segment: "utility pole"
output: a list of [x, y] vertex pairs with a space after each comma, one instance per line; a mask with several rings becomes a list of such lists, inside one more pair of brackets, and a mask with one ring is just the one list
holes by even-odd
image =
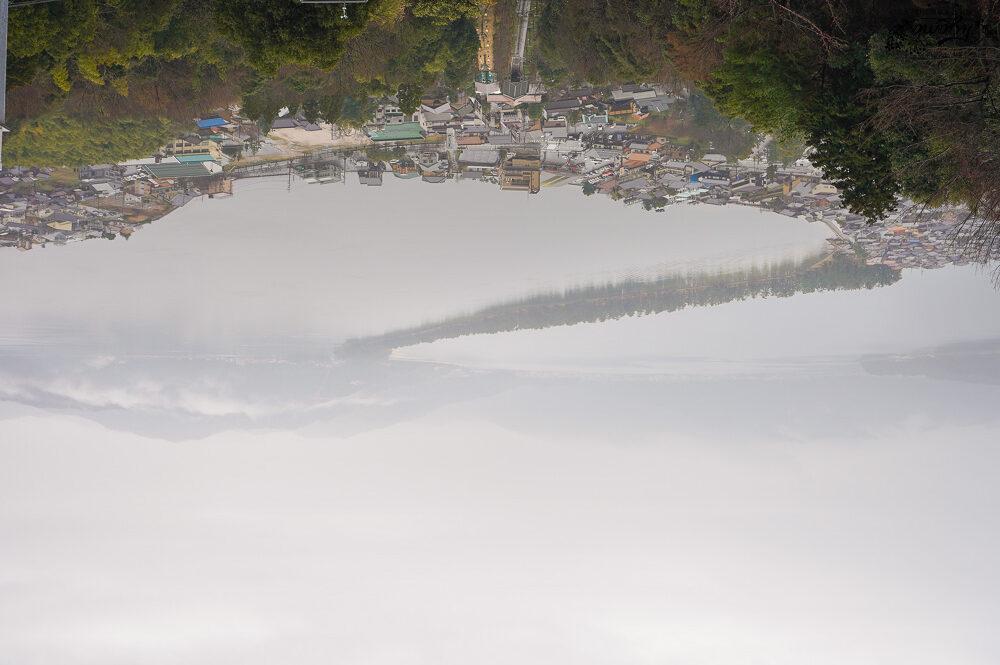
[[3, 134], [9, 131], [5, 125], [6, 123], [5, 111], [6, 103], [6, 79], [7, 61], [9, 0], [0, 0], [0, 168], [2, 168], [2, 148]]

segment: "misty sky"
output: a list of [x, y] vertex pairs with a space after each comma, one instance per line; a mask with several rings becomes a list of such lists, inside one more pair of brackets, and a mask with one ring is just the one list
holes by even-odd
[[571, 326], [454, 338], [396, 350], [392, 358], [344, 361], [335, 352], [345, 338], [411, 326], [539, 292], [684, 270], [719, 270], [810, 254], [823, 247], [823, 227], [737, 208], [690, 207], [657, 214], [581, 196], [575, 188], [509, 197], [487, 186], [390, 182], [382, 189], [303, 187], [289, 195], [280, 179], [254, 182], [234, 199], [207, 201], [183, 209], [124, 241], [86, 243], [4, 256], [0, 276], [21, 292], [0, 313], [0, 663], [34, 664], [281, 663], [413, 664], [508, 663], [771, 665], [993, 663], [1000, 650], [996, 465], [1000, 391], [1000, 298], [986, 275], [971, 268], [905, 273], [900, 283], [869, 291], [815, 293]]

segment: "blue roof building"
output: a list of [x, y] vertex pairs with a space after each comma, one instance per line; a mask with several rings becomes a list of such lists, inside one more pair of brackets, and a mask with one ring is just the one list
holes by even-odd
[[217, 127], [222, 126], [228, 124], [224, 119], [216, 117], [217, 118], [212, 118], [200, 120], [197, 123], [198, 127], [202, 129]]

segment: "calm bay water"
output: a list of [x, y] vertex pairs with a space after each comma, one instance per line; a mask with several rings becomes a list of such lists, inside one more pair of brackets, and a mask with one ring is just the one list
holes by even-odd
[[[274, 663], [667, 663], [991, 663], [1000, 646], [994, 627], [1000, 593], [995, 444], [1000, 427], [1000, 298], [986, 275], [968, 267], [905, 273], [897, 283], [873, 289], [829, 290], [760, 299], [732, 284], [777, 277], [823, 253], [828, 228], [739, 208], [686, 207], [658, 215], [557, 189], [526, 199], [479, 186], [389, 181], [384, 189], [306, 187], [286, 193], [283, 180], [251, 182], [232, 199], [194, 203], [124, 241], [98, 241], [4, 257], [0, 276], [15, 292], [0, 315], [0, 660], [21, 663]], [[727, 285], [711, 306], [690, 295], [720, 281]]]

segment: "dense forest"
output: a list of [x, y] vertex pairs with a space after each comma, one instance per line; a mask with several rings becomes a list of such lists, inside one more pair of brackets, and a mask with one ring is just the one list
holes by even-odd
[[[596, 84], [654, 80], [701, 88], [723, 115], [815, 150], [811, 158], [838, 185], [851, 209], [875, 219], [886, 215], [900, 194], [928, 204], [963, 202], [986, 225], [979, 238], [984, 251], [1000, 240], [1000, 0], [535, 0], [530, 67], [553, 90], [581, 82]], [[12, 148], [21, 159], [78, 153], [89, 160], [96, 144], [78, 129], [96, 120], [102, 143], [115, 157], [157, 139], [168, 121], [189, 121], [191, 116], [241, 99], [250, 115], [266, 125], [283, 105], [299, 109], [308, 116], [357, 126], [366, 118], [369, 94], [398, 93], [407, 109], [415, 108], [423, 91], [434, 84], [461, 91], [471, 84], [478, 41], [473, 20], [480, 10], [477, 0], [375, 0], [350, 6], [345, 20], [338, 5], [303, 5], [293, 0], [62, 0], [54, 3], [11, 9], [9, 36], [8, 109]], [[58, 148], [44, 144], [53, 126], [66, 119]], [[508, 15], [513, 0], [498, 0], [498, 15]], [[120, 132], [109, 119], [131, 119]]]
[[676, 311], [689, 307], [712, 306], [754, 298], [783, 297], [819, 291], [870, 289], [893, 284], [900, 279], [900, 272], [884, 265], [867, 265], [851, 255], [816, 255], [799, 262], [785, 262], [765, 267], [729, 273], [669, 274], [652, 281], [630, 281], [572, 289], [559, 293], [542, 294], [514, 302], [500, 304], [459, 317], [373, 337], [348, 340], [338, 354], [344, 357], [386, 355], [395, 348], [473, 334], [486, 334], [525, 329], [536, 329]]

